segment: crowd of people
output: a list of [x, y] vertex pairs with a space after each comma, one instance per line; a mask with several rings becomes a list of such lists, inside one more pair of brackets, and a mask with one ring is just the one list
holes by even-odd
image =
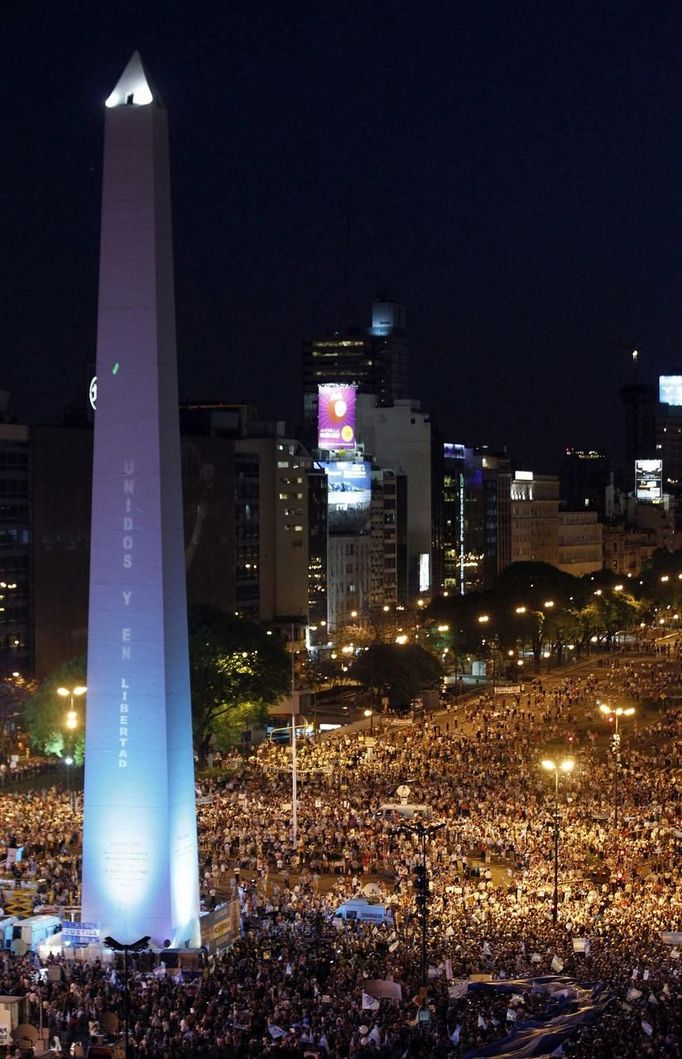
[[[682, 945], [682, 879], [680, 866], [682, 843], [682, 713], [669, 702], [681, 672], [675, 658], [643, 663], [621, 658], [584, 676], [541, 678], [513, 696], [483, 693], [429, 719], [299, 744], [296, 842], [292, 842], [291, 753], [275, 743], [226, 756], [210, 780], [202, 780], [199, 819], [201, 888], [206, 910], [238, 896], [242, 936], [228, 952], [203, 956], [199, 968], [181, 973], [139, 964], [130, 976], [130, 1043], [133, 1056], [326, 1056], [332, 1059], [416, 1056], [474, 1056], [498, 1039], [522, 1039], [528, 1023], [566, 1026], [563, 1040], [551, 1042], [555, 1055], [627, 1058], [682, 1055]], [[100, 1033], [105, 1011], [123, 1013], [122, 972], [117, 963], [63, 964], [49, 975], [32, 957], [5, 953], [0, 966], [0, 993], [26, 995], [27, 1019], [45, 1027], [58, 1048], [76, 1053]], [[66, 798], [53, 792], [24, 795], [0, 794], [0, 822], [7, 842], [24, 846], [24, 859], [14, 866], [15, 885], [31, 884], [34, 904], [59, 910], [79, 904], [80, 818]], [[618, 789], [618, 827], [614, 827], [615, 765], [608, 728], [596, 702], [641, 706], [622, 732]], [[384, 923], [347, 923], [337, 914], [344, 902], [369, 895], [388, 910]], [[426, 982], [421, 977], [422, 916], [415, 898], [415, 875], [425, 853], [429, 890]], [[539, 766], [541, 757], [572, 755], [577, 767], [558, 781]], [[557, 918], [554, 923], [554, 844], [559, 835]], [[445, 825], [422, 845], [418, 821]]]

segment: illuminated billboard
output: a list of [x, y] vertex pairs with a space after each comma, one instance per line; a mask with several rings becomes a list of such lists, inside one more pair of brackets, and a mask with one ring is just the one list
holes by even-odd
[[674, 406], [682, 406], [682, 375], [665, 375], [659, 377], [659, 402]]
[[355, 421], [356, 387], [352, 385], [321, 384], [318, 389], [318, 449], [347, 449], [355, 447]]
[[635, 495], [637, 500], [648, 501], [660, 501], [662, 497], [662, 460], [658, 459], [635, 460]]
[[371, 471], [370, 464], [366, 462], [332, 461], [322, 463], [327, 476], [328, 494], [328, 520], [329, 532], [335, 535], [351, 535], [368, 533], [370, 528], [371, 481]]

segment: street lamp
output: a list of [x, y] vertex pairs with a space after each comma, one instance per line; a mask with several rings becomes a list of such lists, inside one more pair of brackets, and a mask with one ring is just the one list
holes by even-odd
[[[65, 722], [65, 727], [71, 735], [69, 743], [73, 744], [73, 734], [78, 725], [78, 716], [74, 706], [74, 697], [80, 698], [87, 692], [87, 686], [78, 685], [73, 688], [68, 688], [61, 686], [56, 689], [57, 693], [60, 697], [69, 699], [69, 709], [66, 715]], [[71, 773], [70, 768], [73, 763], [73, 757], [71, 752], [74, 747], [70, 746], [68, 755], [63, 759], [67, 768], [67, 790], [71, 801]]]
[[132, 943], [122, 943], [110, 936], [105, 936], [104, 941], [105, 946], [116, 952], [123, 952], [124, 956], [124, 1050], [125, 1059], [129, 1059], [129, 992], [128, 969], [128, 953], [144, 951], [149, 947], [150, 936], [145, 936]]
[[571, 758], [567, 758], [557, 763], [552, 759], [543, 759], [541, 765], [547, 771], [554, 773], [555, 781], [554, 833], [554, 879], [553, 910], [552, 917], [555, 926], [558, 919], [558, 864], [559, 842], [559, 807], [558, 796], [560, 771], [569, 776], [575, 766], [575, 761]]
[[70, 710], [74, 711], [74, 704], [73, 700], [74, 696], [79, 697], [83, 696], [87, 690], [86, 686], [77, 685], [77, 686], [71, 689], [62, 686], [57, 688], [57, 694], [64, 698], [69, 698], [70, 702]]
[[374, 721], [374, 711], [370, 708], [366, 708], [364, 711], [364, 716], [370, 720], [370, 734], [373, 735]]
[[620, 717], [629, 717], [635, 714], [635, 707], [630, 707], [626, 708], [620, 707], [613, 708], [601, 702], [599, 705], [600, 712], [606, 717], [615, 717], [615, 726], [612, 738], [612, 749], [614, 757], [614, 830], [618, 829], [619, 787], [620, 755], [620, 744], [619, 721]]
[[431, 838], [439, 831], [445, 827], [445, 822], [427, 825], [420, 821], [413, 824], [403, 824], [399, 830], [417, 836], [421, 844], [421, 863], [415, 868], [415, 887], [416, 901], [421, 920], [422, 943], [421, 960], [421, 979], [423, 988], [427, 986], [428, 916], [428, 906], [429, 884], [426, 861], [426, 840]]

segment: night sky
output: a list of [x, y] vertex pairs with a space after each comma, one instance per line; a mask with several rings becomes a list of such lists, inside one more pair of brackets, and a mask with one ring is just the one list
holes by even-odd
[[152, 3], [40, 1], [3, 8], [3, 97], [0, 180], [2, 279], [0, 387], [12, 390], [14, 412], [31, 421], [60, 418], [63, 406], [83, 401], [95, 345], [103, 102], [137, 47], [170, 112], [180, 381], [182, 397], [258, 402], [269, 416], [298, 417], [301, 338], [345, 325], [346, 217], [351, 215], [351, 322], [367, 327], [372, 299], [378, 291], [407, 303], [413, 392], [436, 417], [448, 440], [509, 446], [528, 466], [551, 470], [565, 445], [598, 446], [620, 457], [622, 431], [619, 386], [631, 376], [629, 348], [639, 348], [641, 379], [682, 366], [682, 6], [668, 2], [502, 2], [230, 0]]

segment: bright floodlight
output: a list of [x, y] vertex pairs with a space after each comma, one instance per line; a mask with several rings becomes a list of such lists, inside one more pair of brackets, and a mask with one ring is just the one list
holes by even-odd
[[629, 707], [623, 711], [625, 716], [630, 716], [634, 714], [635, 712], [635, 708], [633, 707]]
[[486, 623], [490, 620], [488, 615], [481, 615], [479, 616], [478, 617], [478, 622], [481, 623]]
[[558, 764], [552, 759], [543, 759], [541, 762], [542, 767], [546, 770], [556, 773], [560, 770], [566, 773], [570, 773], [575, 768], [575, 761], [571, 758], [566, 758]]
[[87, 690], [87, 686], [82, 686], [78, 685], [73, 690], [73, 694], [77, 696], [81, 696], [85, 694]]
[[364, 710], [364, 716], [368, 718], [372, 716], [372, 712], [374, 712], [370, 709], [368, 708]]
[[525, 614], [527, 608], [524, 606], [517, 606], [515, 612], [518, 614]]
[[602, 713], [606, 715], [610, 714], [612, 712], [611, 708], [607, 705], [600, 702], [599, 707], [599, 708]]
[[57, 694], [63, 697], [68, 697], [71, 693], [68, 688], [63, 687], [59, 687], [55, 690], [57, 690]]

